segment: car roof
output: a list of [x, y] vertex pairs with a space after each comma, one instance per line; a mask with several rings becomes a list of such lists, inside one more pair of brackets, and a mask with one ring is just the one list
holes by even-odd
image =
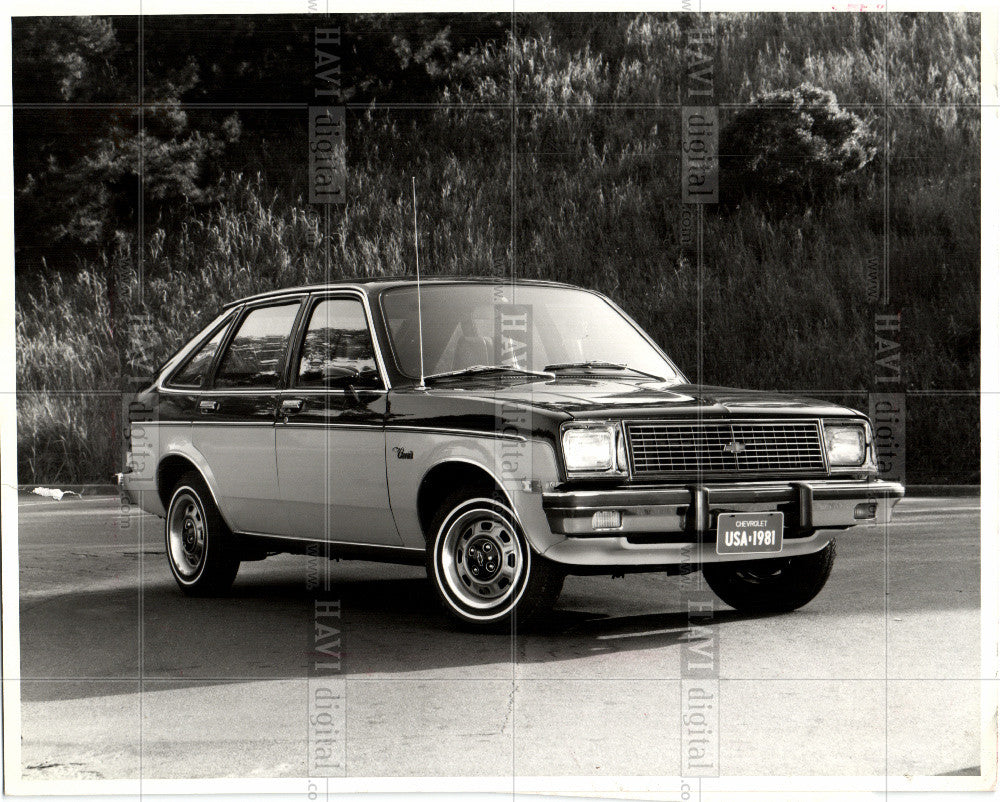
[[[304, 285], [278, 289], [260, 293], [227, 303], [223, 308], [228, 309], [250, 302], [310, 292], [319, 292], [330, 289], [356, 289], [370, 295], [388, 289], [404, 286], [416, 286], [416, 278], [411, 275], [344, 279], [321, 284]], [[495, 276], [444, 276], [421, 277], [421, 286], [461, 283], [497, 285], [521, 285], [548, 286], [581, 289], [572, 285], [561, 282], [537, 279], [506, 278]]]

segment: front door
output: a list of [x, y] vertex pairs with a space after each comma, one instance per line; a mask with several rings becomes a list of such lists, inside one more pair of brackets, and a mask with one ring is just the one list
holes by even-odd
[[363, 302], [357, 295], [319, 296], [311, 300], [301, 340], [293, 352], [288, 388], [280, 394], [276, 432], [278, 477], [281, 500], [281, 528], [275, 533], [293, 537], [362, 544], [400, 545], [389, 506], [384, 455], [386, 389], [378, 370]]

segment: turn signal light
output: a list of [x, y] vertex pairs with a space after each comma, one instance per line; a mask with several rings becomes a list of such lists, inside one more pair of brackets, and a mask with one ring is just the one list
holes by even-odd
[[622, 522], [622, 517], [621, 512], [617, 510], [611, 511], [600, 511], [593, 514], [592, 521], [592, 528], [596, 530], [601, 529], [616, 529], [621, 528]]
[[854, 510], [854, 518], [859, 520], [876, 518], [877, 508], [877, 503], [866, 503], [857, 504]]

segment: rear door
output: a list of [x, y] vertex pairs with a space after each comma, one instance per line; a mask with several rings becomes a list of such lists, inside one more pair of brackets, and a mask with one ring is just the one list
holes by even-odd
[[275, 422], [280, 390], [292, 332], [302, 304], [302, 297], [251, 305], [243, 310], [218, 361], [211, 385], [200, 394], [192, 432], [193, 443], [205, 458], [213, 474], [219, 503], [231, 525], [240, 531], [270, 533], [280, 523], [277, 508], [279, 496], [275, 454]]
[[276, 430], [278, 477], [281, 497], [279, 533], [287, 536], [348, 543], [391, 545], [401, 544], [389, 507], [384, 454], [387, 387], [377, 360], [365, 305], [359, 294], [347, 292], [314, 296], [309, 302], [289, 367], [287, 388], [281, 392]]

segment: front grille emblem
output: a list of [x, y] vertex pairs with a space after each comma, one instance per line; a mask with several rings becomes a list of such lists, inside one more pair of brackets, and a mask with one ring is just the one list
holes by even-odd
[[723, 448], [724, 453], [736, 454], [740, 454], [746, 451], [746, 445], [738, 440], [733, 440], [725, 445]]

